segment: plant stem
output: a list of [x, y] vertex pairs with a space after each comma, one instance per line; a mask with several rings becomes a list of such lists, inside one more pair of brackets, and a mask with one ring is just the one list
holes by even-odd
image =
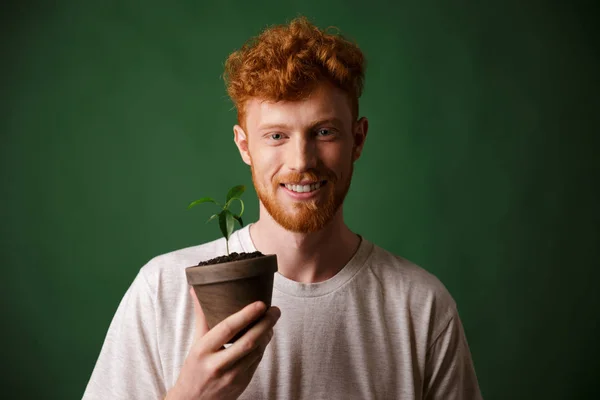
[[229, 254], [229, 250], [228, 241], [226, 238], [226, 245], [227, 257]]

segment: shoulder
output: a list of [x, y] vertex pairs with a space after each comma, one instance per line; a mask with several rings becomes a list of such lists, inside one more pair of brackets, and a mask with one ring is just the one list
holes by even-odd
[[379, 282], [385, 296], [393, 298], [399, 304], [410, 309], [411, 314], [420, 318], [435, 331], [439, 330], [457, 314], [457, 307], [454, 298], [443, 283], [436, 275], [410, 260], [374, 244], [373, 250], [368, 261], [368, 267]]
[[405, 291], [418, 295], [423, 295], [427, 293], [431, 293], [441, 297], [451, 297], [446, 287], [436, 275], [410, 260], [374, 244], [373, 249], [369, 262], [369, 267], [373, 273], [387, 283]]
[[197, 245], [177, 249], [157, 255], [150, 259], [140, 270], [140, 277], [144, 279], [154, 293], [162, 287], [187, 285], [187, 281], [185, 275], [185, 269], [197, 265], [200, 261], [205, 261], [223, 254], [225, 251], [225, 241], [223, 237], [212, 241]]

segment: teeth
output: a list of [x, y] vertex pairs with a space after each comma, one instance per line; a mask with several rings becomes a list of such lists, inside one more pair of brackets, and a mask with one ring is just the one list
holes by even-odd
[[322, 183], [318, 182], [313, 184], [307, 185], [296, 185], [286, 184], [285, 187], [290, 190], [296, 192], [300, 193], [309, 192], [316, 190], [321, 187], [321, 184]]

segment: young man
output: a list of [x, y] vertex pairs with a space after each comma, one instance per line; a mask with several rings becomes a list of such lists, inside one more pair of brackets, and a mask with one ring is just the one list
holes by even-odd
[[[234, 139], [243, 160], [249, 165], [260, 202], [259, 220], [235, 232], [230, 240], [231, 251], [277, 254], [279, 271], [275, 276], [272, 306], [268, 311], [262, 303], [251, 304], [209, 331], [197, 299], [186, 283], [184, 268], [225, 253], [224, 239], [158, 256], [142, 268], [118, 308], [84, 396], [88, 399], [417, 399], [471, 400], [481, 397], [470, 353], [454, 300], [438, 279], [418, 266], [379, 247], [351, 231], [344, 223], [342, 204], [350, 186], [354, 162], [360, 157], [368, 131], [368, 119], [358, 117], [358, 101], [363, 87], [364, 59], [360, 49], [340, 36], [326, 34], [301, 17], [284, 26], [271, 28], [230, 56], [226, 65], [228, 92], [237, 107], [239, 124], [234, 127]], [[231, 346], [223, 346], [237, 332], [259, 317], [261, 321]]]

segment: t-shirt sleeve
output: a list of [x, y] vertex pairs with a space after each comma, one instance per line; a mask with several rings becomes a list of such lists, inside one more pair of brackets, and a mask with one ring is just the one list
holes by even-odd
[[425, 374], [425, 400], [478, 400], [482, 399], [467, 340], [458, 313], [454, 311], [445, 327], [430, 346], [427, 354]]
[[161, 365], [157, 342], [155, 300], [150, 290], [142, 268], [122, 299], [108, 329], [103, 345], [84, 394], [82, 400], [109, 399], [126, 399], [131, 400], [142, 399], [147, 400], [163, 398], [166, 392], [163, 382]]

